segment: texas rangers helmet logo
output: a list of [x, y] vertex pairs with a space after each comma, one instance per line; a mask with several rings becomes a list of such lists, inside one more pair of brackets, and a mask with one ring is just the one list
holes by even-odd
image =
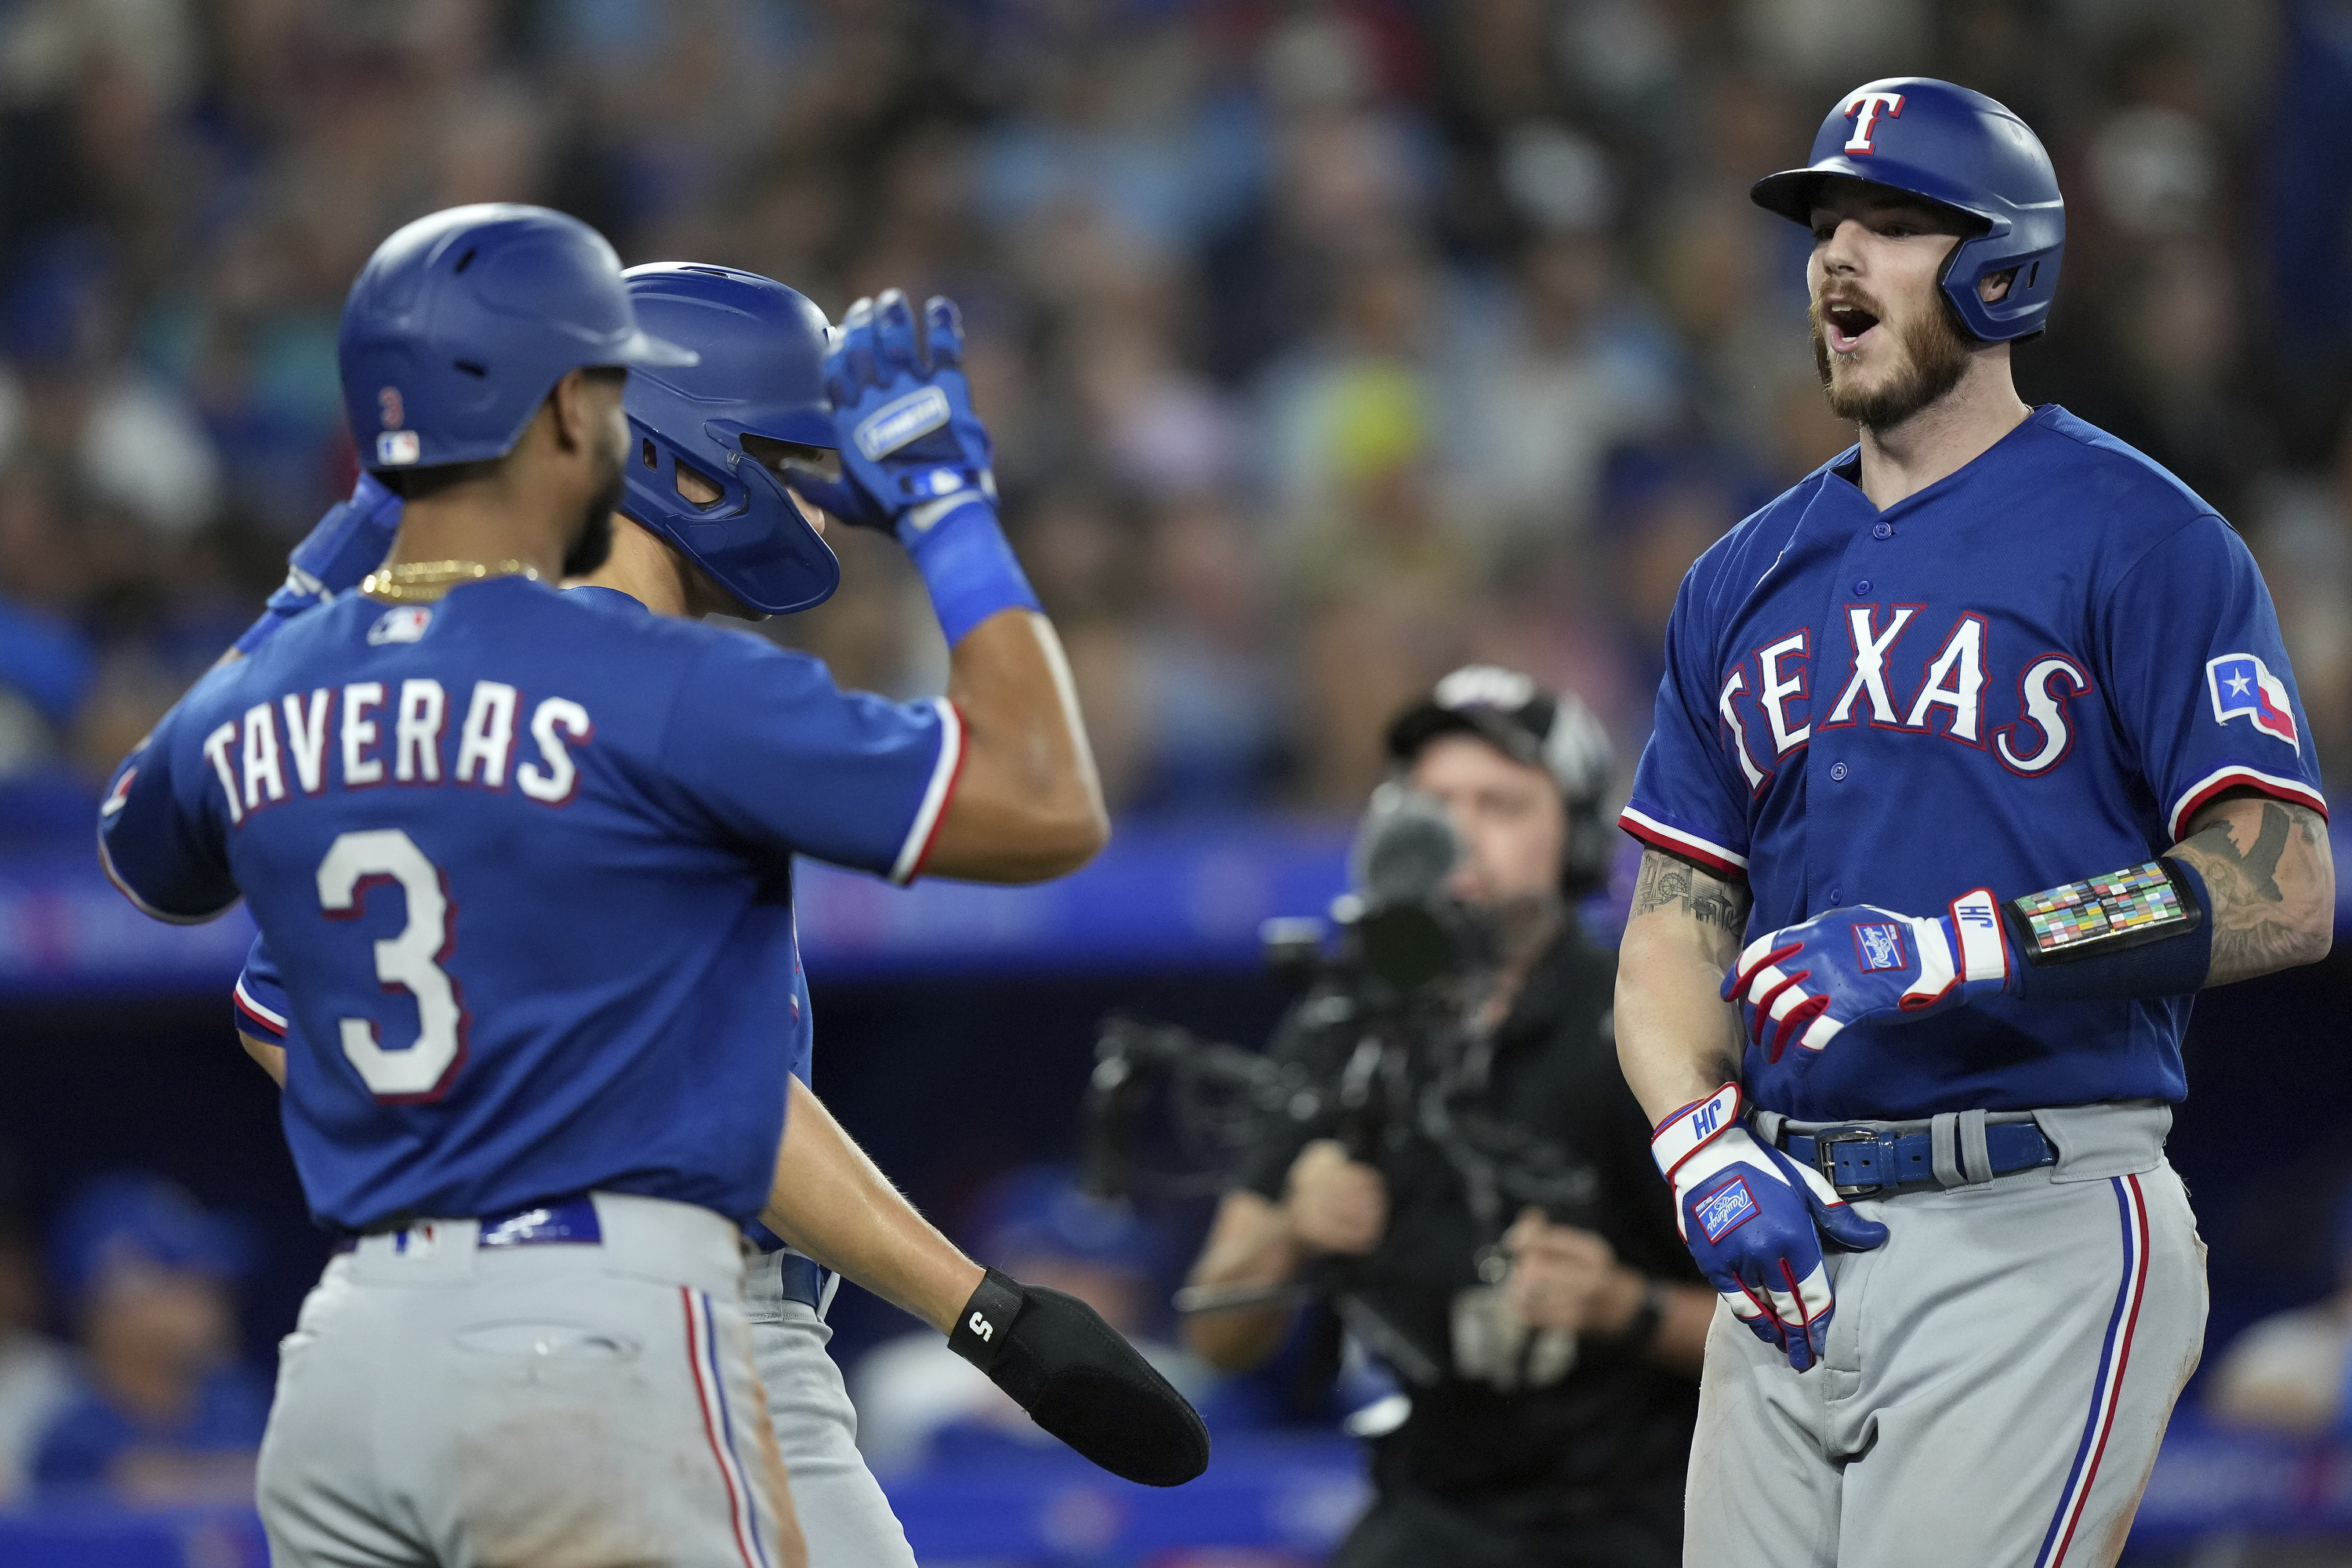
[[1858, 924], [1853, 929], [1861, 967], [1865, 973], [1906, 969], [1908, 965], [1900, 928], [1890, 921]]
[[1882, 111], [1888, 119], [1900, 118], [1904, 102], [1903, 95], [1874, 92], [1859, 95], [1844, 111], [1846, 117], [1854, 121], [1854, 129], [1842, 151], [1851, 155], [1869, 155], [1874, 153], [1874, 138], [1877, 121]]
[[2222, 723], [2241, 715], [2249, 717], [2255, 730], [2286, 742], [2299, 752], [2299, 733], [2284, 683], [2270, 673], [2261, 658], [2246, 653], [2234, 653], [2215, 658], [2207, 664], [2209, 684], [2216, 721]]

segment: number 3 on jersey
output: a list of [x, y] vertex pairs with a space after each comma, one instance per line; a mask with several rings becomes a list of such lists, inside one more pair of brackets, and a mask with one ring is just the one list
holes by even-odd
[[339, 1019], [341, 1048], [373, 1094], [383, 1101], [436, 1099], [464, 1054], [465, 1016], [453, 978], [438, 965], [448, 951], [450, 902], [444, 876], [404, 833], [397, 828], [347, 832], [335, 838], [317, 870], [320, 902], [328, 919], [352, 920], [363, 912], [367, 888], [383, 881], [396, 882], [405, 894], [407, 920], [396, 936], [373, 942], [376, 977], [388, 989], [405, 990], [416, 1004], [420, 1026], [415, 1044], [403, 1049], [383, 1048], [375, 1021], [360, 1016]]

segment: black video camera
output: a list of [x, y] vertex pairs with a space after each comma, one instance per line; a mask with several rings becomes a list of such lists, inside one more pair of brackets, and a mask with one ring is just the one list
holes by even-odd
[[[1591, 1225], [1596, 1182], [1590, 1168], [1554, 1144], [1482, 1109], [1492, 1041], [1475, 1022], [1491, 994], [1497, 945], [1489, 921], [1444, 891], [1461, 848], [1442, 806], [1391, 784], [1375, 795], [1350, 859], [1359, 893], [1335, 900], [1331, 920], [1268, 921], [1263, 931], [1267, 963], [1301, 991], [1278, 1055], [1209, 1040], [1180, 1026], [1116, 1014], [1103, 1020], [1085, 1108], [1083, 1183], [1097, 1197], [1120, 1197], [1141, 1186], [1176, 1194], [1223, 1191], [1259, 1146], [1284, 1126], [1328, 1129], [1357, 1161], [1388, 1171], [1416, 1142], [1435, 1149], [1458, 1181], [1474, 1228], [1463, 1240], [1483, 1279], [1501, 1278], [1500, 1237], [1521, 1207], [1533, 1204], [1561, 1224]], [[1351, 1328], [1407, 1379], [1426, 1384], [1442, 1375], [1433, 1358], [1383, 1324], [1356, 1293], [1364, 1260], [1332, 1258], [1301, 1288], [1185, 1290], [1177, 1299], [1180, 1311], [1228, 1310], [1327, 1295]], [[1143, 1114], [1163, 1088], [1179, 1173], [1141, 1169]]]

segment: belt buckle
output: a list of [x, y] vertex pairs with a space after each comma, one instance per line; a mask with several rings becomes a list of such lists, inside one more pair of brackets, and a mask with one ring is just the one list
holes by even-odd
[[1831, 1185], [1839, 1197], [1852, 1197], [1877, 1192], [1895, 1184], [1885, 1180], [1858, 1184], [1842, 1184], [1837, 1181], [1835, 1152], [1839, 1146], [1856, 1143], [1878, 1144], [1881, 1141], [1878, 1134], [1864, 1128], [1834, 1131], [1827, 1130], [1816, 1134], [1813, 1163], [1818, 1172]]

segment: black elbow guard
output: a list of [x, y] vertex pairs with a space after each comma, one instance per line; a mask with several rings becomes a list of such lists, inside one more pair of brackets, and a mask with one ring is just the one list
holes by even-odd
[[1209, 1458], [1206, 1426], [1186, 1399], [1089, 1305], [1059, 1290], [1028, 1287], [990, 1268], [948, 1336], [950, 1348], [984, 1372], [1042, 1427], [1106, 1470], [1132, 1481], [1160, 1487], [1178, 1486], [1203, 1473]]

